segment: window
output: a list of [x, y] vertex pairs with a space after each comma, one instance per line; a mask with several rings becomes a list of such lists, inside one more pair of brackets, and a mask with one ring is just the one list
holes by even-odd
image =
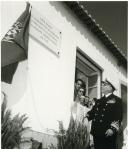
[[78, 48], [76, 54], [76, 59], [75, 76], [75, 82], [77, 79], [81, 79], [85, 84], [85, 95], [90, 97], [91, 98], [100, 98], [101, 96], [101, 79], [102, 69], [94, 62], [84, 53]]

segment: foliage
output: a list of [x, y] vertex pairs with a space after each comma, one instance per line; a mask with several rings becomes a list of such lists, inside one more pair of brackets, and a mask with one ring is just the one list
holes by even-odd
[[13, 117], [12, 118], [11, 110], [7, 109], [7, 98], [5, 94], [4, 93], [4, 98], [3, 102], [1, 106], [1, 145], [2, 149], [13, 149], [15, 147], [19, 147], [19, 145], [21, 141], [22, 132], [27, 129], [29, 128], [27, 127], [23, 127], [24, 122], [28, 119], [27, 118], [25, 114], [21, 116], [18, 114]]
[[47, 147], [50, 149], [56, 149], [56, 147], [51, 143], [52, 144]]
[[59, 133], [57, 134], [58, 144], [58, 149], [87, 149], [88, 147], [87, 140], [86, 136], [87, 138], [87, 130], [86, 126], [80, 123], [78, 123], [71, 117], [70, 123], [68, 129], [66, 130], [64, 129], [63, 124], [62, 122], [59, 122]]

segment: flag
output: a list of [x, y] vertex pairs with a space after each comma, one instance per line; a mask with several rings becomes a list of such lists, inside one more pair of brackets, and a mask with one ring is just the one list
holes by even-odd
[[1, 81], [3, 81], [7, 83], [12, 83], [13, 76], [15, 72], [19, 62], [23, 60], [27, 59], [28, 53], [28, 39], [29, 35], [28, 31], [29, 27], [30, 13], [31, 15], [30, 5], [31, 4], [27, 3], [26, 8], [25, 10], [13, 25], [9, 31], [8, 31], [4, 37], [1, 42], [1, 68], [2, 66], [1, 73]]

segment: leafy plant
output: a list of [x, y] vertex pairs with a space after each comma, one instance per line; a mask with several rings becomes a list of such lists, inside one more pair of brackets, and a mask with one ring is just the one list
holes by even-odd
[[23, 127], [24, 122], [28, 119], [27, 118], [25, 114], [21, 116], [18, 114], [13, 117], [12, 118], [11, 111], [12, 110], [7, 109], [7, 98], [5, 93], [4, 96], [3, 102], [1, 106], [1, 145], [2, 149], [13, 149], [14, 147], [18, 147], [19, 149], [19, 144], [21, 143], [22, 133], [25, 130], [29, 128], [27, 127]]
[[48, 146], [48, 149], [56, 149], [56, 147], [51, 143], [52, 144]]
[[62, 122], [59, 122], [59, 133], [57, 134], [58, 144], [58, 149], [86, 149], [88, 148], [87, 137], [88, 133], [87, 135], [87, 130], [86, 126], [80, 123], [78, 123], [71, 117], [70, 123], [68, 129], [66, 130], [64, 129], [63, 124]]

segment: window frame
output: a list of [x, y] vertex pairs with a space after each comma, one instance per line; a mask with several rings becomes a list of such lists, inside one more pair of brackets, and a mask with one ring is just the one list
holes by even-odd
[[[93, 60], [91, 59], [93, 58], [91, 58], [83, 51], [78, 47], [76, 49], [76, 62], [78, 57], [78, 59], [79, 59], [89, 67], [97, 72], [93, 72], [95, 73], [91, 75], [93, 75], [97, 74], [98, 75], [97, 82], [97, 98], [101, 98], [101, 84], [102, 76], [104, 69], [100, 66]], [[75, 64], [75, 68], [76, 70], [76, 66]], [[87, 91], [88, 93], [88, 90]]]

